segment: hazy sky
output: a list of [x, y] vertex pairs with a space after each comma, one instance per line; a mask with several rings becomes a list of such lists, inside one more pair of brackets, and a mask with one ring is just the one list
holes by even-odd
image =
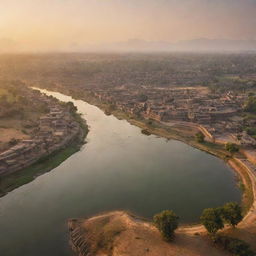
[[213, 38], [242, 39], [256, 39], [256, 0], [0, 0], [0, 46], [9, 48], [44, 49], [67, 48], [86, 44], [116, 41], [123, 41], [134, 38], [157, 41], [162, 40], [172, 42], [202, 37]]

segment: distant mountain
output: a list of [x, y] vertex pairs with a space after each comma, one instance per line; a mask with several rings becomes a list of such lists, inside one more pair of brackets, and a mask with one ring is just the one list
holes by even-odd
[[[40, 47], [31, 51], [35, 52], [45, 52], [49, 51], [54, 52], [54, 51], [59, 52], [109, 52], [113, 51], [122, 52], [174, 52], [172, 51], [189, 52], [243, 52], [247, 51], [251, 52], [256, 52], [256, 40], [236, 40], [220, 39], [216, 39], [198, 38], [200, 39], [188, 40], [180, 41], [176, 43], [172, 43], [167, 41], [149, 41], [138, 39], [132, 39], [125, 41], [111, 43], [99, 44], [85, 44], [80, 42], [69, 44], [67, 43], [55, 48], [49, 48], [45, 46]], [[15, 41], [9, 38], [0, 38], [0, 53], [11, 52], [30, 52], [32, 47], [27, 43]]]
[[197, 39], [186, 41], [181, 41], [174, 45], [178, 50], [180, 49], [182, 50], [201, 51], [255, 51], [256, 49], [256, 40], [237, 40], [219, 39], [215, 39], [199, 38], [201, 39]]
[[113, 43], [111, 44], [105, 45], [105, 49], [112, 48], [112, 49], [121, 50], [132, 50], [147, 51], [151, 50], [156, 51], [168, 50], [169, 48], [173, 46], [168, 42], [162, 41], [149, 41], [137, 39], [131, 39], [127, 41]]
[[217, 39], [213, 39], [201, 38], [199, 39], [181, 41], [176, 43], [172, 43], [164, 41], [149, 41], [136, 39], [132, 39], [127, 41], [113, 43], [109, 44], [101, 45], [98, 48], [109, 51], [109, 50], [120, 51], [198, 51], [212, 51], [256, 51], [256, 40], [239, 40]]

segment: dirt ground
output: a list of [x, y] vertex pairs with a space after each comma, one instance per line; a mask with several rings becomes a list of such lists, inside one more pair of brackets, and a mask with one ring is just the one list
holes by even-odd
[[150, 224], [148, 224], [138, 221], [133, 222], [133, 220], [129, 218], [130, 217], [125, 215], [119, 217], [124, 219], [127, 223], [127, 230], [121, 233], [115, 240], [114, 245], [113, 256], [126, 256], [130, 255], [137, 256], [141, 256], [145, 255], [150, 256], [195, 256], [219, 256], [230, 255], [219, 249], [214, 248], [212, 244], [205, 235], [201, 236], [200, 235], [181, 233], [177, 233], [173, 242], [168, 243], [163, 240], [158, 230]]
[[84, 229], [83, 235], [85, 236], [80, 239], [86, 239], [94, 249], [94, 255], [101, 256], [181, 256], [228, 256], [229, 254], [218, 248], [213, 246], [213, 244], [205, 234], [198, 234], [182, 231], [176, 233], [174, 241], [168, 243], [163, 240], [161, 235], [157, 229], [150, 223], [145, 222], [139, 218], [133, 217], [124, 212], [120, 211], [121, 212], [113, 212], [86, 220], [78, 227], [79, 230]]
[[12, 138], [20, 140], [21, 139], [26, 139], [30, 136], [24, 134], [21, 130], [19, 130], [12, 128], [0, 128], [0, 152], [5, 150], [9, 147], [8, 143]]

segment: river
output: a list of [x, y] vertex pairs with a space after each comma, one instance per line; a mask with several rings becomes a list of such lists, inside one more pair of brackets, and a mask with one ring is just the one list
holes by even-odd
[[86, 139], [86, 143], [81, 150], [73, 155], [52, 171], [37, 178], [32, 182], [16, 189], [0, 199], [0, 256], [72, 256], [68, 243], [68, 235], [66, 222], [68, 218], [87, 217], [106, 211], [121, 209], [129, 210], [139, 215], [150, 218], [157, 212], [167, 209], [172, 209], [179, 215], [182, 223], [197, 222], [203, 208], [219, 206], [228, 201], [241, 201], [241, 191], [237, 188], [234, 172], [220, 159], [178, 141], [143, 135], [138, 127], [130, 125], [126, 120], [119, 120], [113, 116], [107, 116], [100, 109], [81, 100], [75, 100], [60, 93], [46, 92], [62, 101], [72, 101], [86, 120], [90, 130]]

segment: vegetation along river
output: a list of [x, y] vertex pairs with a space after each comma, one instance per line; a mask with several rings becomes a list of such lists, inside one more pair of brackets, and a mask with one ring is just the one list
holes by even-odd
[[47, 255], [62, 256], [72, 255], [68, 245], [68, 236], [66, 222], [68, 218], [87, 217], [106, 211], [118, 209], [129, 210], [139, 215], [150, 218], [156, 213], [165, 209], [172, 209], [180, 216], [182, 223], [197, 222], [203, 208], [219, 206], [228, 201], [241, 201], [241, 193], [237, 187], [234, 173], [222, 160], [175, 140], [168, 141], [153, 135], [149, 136], [143, 135], [140, 129], [123, 120], [119, 120], [112, 116], [107, 116], [98, 108], [83, 101], [77, 100], [59, 93], [46, 92], [63, 101], [71, 101], [77, 106], [79, 111], [87, 121], [90, 130], [86, 139], [87, 143], [81, 150], [73, 155], [52, 171], [37, 178], [32, 182], [21, 187], [9, 193], [0, 199], [0, 255], [5, 256], [43, 256]]

